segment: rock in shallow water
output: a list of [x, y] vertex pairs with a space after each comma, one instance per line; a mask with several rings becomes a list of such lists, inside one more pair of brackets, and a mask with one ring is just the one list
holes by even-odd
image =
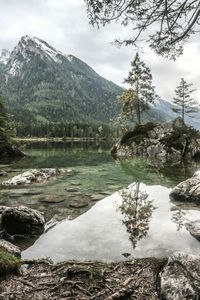
[[88, 202], [83, 200], [82, 201], [78, 200], [76, 201], [72, 201], [69, 203], [69, 207], [74, 208], [82, 208], [88, 206]]
[[186, 229], [190, 232], [190, 234], [198, 240], [200, 241], [200, 220], [196, 220], [196, 221], [189, 222], [185, 224]]
[[[65, 171], [66, 170], [52, 168], [46, 168], [42, 169], [35, 169], [29, 170], [12, 178], [6, 181], [3, 181], [1, 185], [10, 186], [25, 185], [34, 183], [35, 182], [37, 183], [42, 182], [48, 179], [57, 175], [63, 174]], [[71, 170], [67, 170], [67, 174], [72, 172]]]
[[172, 200], [179, 201], [187, 201], [200, 202], [200, 171], [197, 171], [192, 177], [180, 183], [171, 191], [170, 195], [169, 195]]
[[22, 235], [36, 235], [41, 234], [44, 230], [44, 219], [42, 215], [37, 211], [33, 209], [28, 208], [24, 206], [21, 206], [17, 207], [6, 207], [3, 211], [1, 217], [1, 225], [2, 229], [6, 231], [8, 234], [13, 235], [17, 234]]
[[199, 299], [200, 295], [200, 256], [191, 255], [179, 252], [175, 252], [169, 259], [167, 264], [161, 274], [161, 283], [162, 299], [169, 300], [190, 300]]
[[40, 202], [49, 203], [59, 203], [65, 201], [65, 200], [64, 196], [56, 195], [48, 195], [44, 196], [44, 198], [42, 198], [41, 197]]

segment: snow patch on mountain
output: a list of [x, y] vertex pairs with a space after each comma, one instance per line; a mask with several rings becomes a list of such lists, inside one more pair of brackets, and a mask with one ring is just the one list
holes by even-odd
[[27, 36], [23, 36], [17, 45], [13, 50], [7, 60], [5, 64], [6, 64], [8, 74], [14, 76], [19, 75], [22, 70], [23, 66], [23, 64], [28, 62], [32, 59], [33, 55], [36, 56], [36, 55], [40, 56], [42, 60], [46, 59], [53, 62], [58, 63], [62, 63], [62, 59], [65, 55], [55, 49], [46, 42], [38, 38], [34, 37], [30, 37], [26, 35]]

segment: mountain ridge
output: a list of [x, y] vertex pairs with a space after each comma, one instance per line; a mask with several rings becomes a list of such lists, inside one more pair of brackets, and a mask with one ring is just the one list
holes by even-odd
[[[87, 64], [71, 54], [66, 55], [52, 47], [47, 42], [35, 37], [24, 36], [14, 48], [6, 62], [0, 64], [0, 83], [4, 98], [6, 99], [6, 104], [14, 116], [16, 122], [22, 122], [21, 110], [30, 117], [31, 114], [31, 121], [50, 122], [64, 121], [70, 122], [74, 121], [95, 122], [108, 122], [118, 112], [118, 105], [115, 97], [121, 94], [123, 89], [112, 82], [104, 78], [98, 74]], [[13, 106], [15, 107], [20, 116], [16, 116]]]
[[[7, 106], [17, 126], [21, 126], [36, 122], [40, 124], [61, 122], [70, 123], [76, 122], [79, 123], [109, 123], [110, 119], [114, 118], [119, 111], [119, 105], [116, 97], [122, 93], [123, 89], [114, 83], [100, 76], [94, 69], [78, 58], [71, 54], [66, 55], [56, 49], [43, 40], [36, 37], [31, 37], [26, 35], [22, 37], [11, 53], [4, 48], [0, 57], [0, 88], [4, 97]], [[147, 121], [162, 122], [169, 121], [179, 116], [172, 110], [173, 104], [166, 100], [161, 99], [157, 99], [154, 106], [152, 104], [150, 110], [144, 113], [143, 120]], [[200, 124], [197, 120], [200, 119], [200, 110], [195, 114], [196, 119], [187, 117], [185, 122], [200, 130]]]

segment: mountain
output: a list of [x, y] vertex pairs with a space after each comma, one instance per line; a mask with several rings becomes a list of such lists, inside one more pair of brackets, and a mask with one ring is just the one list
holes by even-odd
[[3, 49], [0, 59], [0, 87], [9, 109], [16, 123], [20, 123], [27, 124], [31, 122], [39, 122], [44, 123], [61, 121], [66, 122], [107, 122], [117, 113], [118, 109], [116, 98], [122, 92], [122, 88], [98, 75], [91, 67], [79, 59], [72, 55], [66, 55], [58, 51], [46, 42], [35, 37], [23, 36], [11, 53]]
[[[156, 99], [154, 105], [151, 105], [151, 109], [145, 114], [145, 118], [150, 121], [157, 121], [162, 122], [171, 121], [181, 115], [176, 113], [173, 110], [173, 108], [176, 108], [174, 104], [168, 101], [161, 99]], [[190, 125], [194, 127], [196, 129], [200, 131], [200, 110], [198, 110], [198, 111], [190, 116], [185, 115], [185, 123]]]
[[[79, 59], [72, 55], [66, 55], [52, 47], [47, 42], [35, 37], [23, 36], [11, 53], [4, 49], [0, 57], [0, 89], [5, 99], [8, 108], [14, 120], [17, 127], [29, 126], [29, 124], [42, 124], [62, 122], [67, 123], [94, 123], [98, 122], [105, 123], [115, 116], [119, 111], [116, 97], [122, 93], [123, 89], [112, 82], [107, 80], [99, 75], [89, 66]], [[172, 111], [173, 104], [163, 99], [157, 99], [150, 109], [143, 116], [143, 121], [165, 122], [176, 118], [177, 114]], [[200, 131], [200, 110], [192, 118], [186, 117], [186, 123], [190, 124]]]

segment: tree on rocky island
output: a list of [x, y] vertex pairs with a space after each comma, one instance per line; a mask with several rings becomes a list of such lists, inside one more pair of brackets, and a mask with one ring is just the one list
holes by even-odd
[[119, 99], [122, 105], [122, 113], [120, 114], [121, 118], [139, 124], [141, 123], [141, 119], [142, 113], [150, 108], [149, 104], [154, 102], [156, 95], [154, 86], [152, 84], [152, 75], [150, 70], [140, 58], [137, 52], [134, 59], [131, 63], [131, 69], [128, 76], [124, 82], [130, 85], [131, 88], [123, 92]]
[[166, 0], [145, 1], [127, 0], [85, 0], [87, 7], [87, 11], [91, 25], [104, 26], [112, 22], [120, 22], [122, 26], [126, 26], [131, 25], [133, 34], [130, 38], [123, 40], [116, 40], [117, 44], [133, 45], [137, 45], [138, 41], [144, 36], [150, 47], [159, 55], [165, 56], [174, 59], [183, 52], [183, 45], [190, 37], [192, 35], [199, 31], [200, 11], [200, 0], [186, 0], [182, 1]]
[[175, 92], [176, 96], [174, 98], [174, 104], [179, 107], [177, 108], [178, 107], [173, 108], [173, 111], [177, 113], [181, 113], [181, 115], [184, 123], [185, 117], [185, 115], [191, 116], [189, 115], [198, 111], [198, 105], [197, 103], [192, 96], [192, 93], [196, 90], [191, 88], [193, 84], [191, 83], [187, 83], [182, 77], [181, 80], [178, 86], [176, 87]]

